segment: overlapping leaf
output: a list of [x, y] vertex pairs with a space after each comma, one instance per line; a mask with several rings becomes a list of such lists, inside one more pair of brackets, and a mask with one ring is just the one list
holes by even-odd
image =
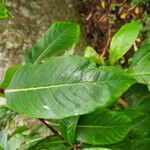
[[74, 23], [64, 22], [58, 22], [54, 24], [49, 28], [49, 29], [37, 43], [30, 49], [26, 52], [23, 58], [23, 63], [37, 63], [42, 61], [42, 60], [57, 54], [65, 50], [67, 50], [77, 43], [79, 39], [80, 31], [80, 29], [78, 25]]
[[29, 148], [28, 150], [43, 150], [41, 149], [46, 150], [67, 150], [71, 149], [71, 148], [63, 144], [65, 144], [65, 141], [56, 137], [50, 137], [48, 138], [43, 140], [38, 143], [34, 146]]
[[65, 140], [70, 144], [74, 144], [76, 133], [76, 128], [78, 121], [78, 116], [74, 117], [67, 118], [60, 120], [60, 123], [59, 124], [61, 133]]
[[113, 112], [106, 110], [101, 110], [97, 111], [88, 115], [82, 116], [80, 117], [77, 128], [77, 139], [82, 142], [88, 143], [94, 145], [107, 145], [116, 143], [122, 140], [127, 134], [130, 130], [131, 126], [131, 119], [127, 116], [122, 113], [117, 112]]
[[8, 150], [7, 138], [8, 136], [8, 128], [7, 127], [1, 131], [0, 134], [0, 149], [4, 150]]
[[88, 59], [83, 57], [75, 56], [68, 56], [64, 57], [56, 57], [52, 58], [47, 62], [40, 65], [36, 64], [32, 65], [26, 65], [16, 73], [8, 88], [4, 91], [7, 99], [7, 106], [15, 111], [20, 113], [31, 117], [42, 118], [60, 119], [72, 116], [75, 116], [91, 112], [98, 107], [105, 107], [115, 102], [119, 96], [121, 96], [135, 81], [127, 75], [123, 70], [113, 67], [103, 67], [97, 68], [95, 64]]
[[150, 45], [146, 45], [142, 47], [136, 52], [136, 53], [133, 57], [133, 62], [129, 70], [130, 71], [132, 76], [140, 83], [147, 84], [150, 90]]

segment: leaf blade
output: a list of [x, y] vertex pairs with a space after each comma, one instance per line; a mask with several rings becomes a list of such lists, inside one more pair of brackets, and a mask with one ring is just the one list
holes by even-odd
[[116, 143], [121, 141], [127, 135], [130, 130], [131, 126], [130, 127], [131, 120], [130, 118], [122, 113], [117, 112], [113, 112], [106, 110], [99, 110], [95, 112], [88, 115], [82, 116], [80, 117], [79, 122], [77, 128], [77, 138], [79, 141], [94, 145], [108, 145]]
[[23, 63], [38, 63], [44, 59], [48, 57], [50, 57], [59, 53], [70, 48], [77, 43], [79, 39], [80, 31], [79, 25], [75, 24], [76, 23], [64, 22], [58, 22], [54, 24], [53, 24], [43, 36], [33, 47], [26, 52], [23, 58]]
[[110, 49], [109, 51], [110, 57], [109, 55], [110, 62], [112, 65], [120, 58], [129, 50], [133, 43], [136, 39], [137, 38], [140, 31], [140, 23], [139, 21], [136, 21], [126, 24], [120, 28], [120, 29], [113, 37], [110, 45]]
[[70, 145], [74, 144], [76, 133], [76, 127], [78, 122], [78, 118], [80, 117], [77, 116], [75, 117], [66, 118], [62, 120], [60, 120], [59, 125], [60, 127], [60, 131], [65, 140], [69, 142], [69, 144], [72, 144]]
[[19, 112], [24, 115], [37, 118], [43, 118], [60, 119], [83, 114], [91, 112], [98, 107], [105, 107], [115, 102], [119, 96], [121, 96], [135, 81], [122, 70], [114, 67], [103, 67], [97, 68], [95, 64], [88, 59], [83, 57], [75, 56], [65, 56], [63, 57], [56, 57], [52, 58], [47, 62], [41, 65], [37, 64], [29, 64], [20, 69], [16, 74], [11, 82], [10, 86], [5, 90], [5, 93], [7, 101], [7, 106], [15, 111]]

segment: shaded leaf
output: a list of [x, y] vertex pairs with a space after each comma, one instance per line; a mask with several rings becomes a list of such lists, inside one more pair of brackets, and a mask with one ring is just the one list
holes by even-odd
[[10, 67], [7, 71], [5, 75], [5, 77], [1, 85], [0, 84], [0, 88], [4, 88], [3, 89], [7, 88], [7, 87], [10, 83], [11, 79], [12, 81], [13, 76], [17, 70], [18, 70], [22, 67], [20, 65], [17, 65]]
[[65, 50], [67, 50], [73, 46], [77, 43], [79, 39], [80, 29], [78, 25], [74, 23], [64, 22], [60, 22], [53, 24], [43, 36], [33, 47], [26, 52], [23, 58], [23, 63], [38, 63], [42, 61], [42, 60], [57, 54]]
[[29, 135], [17, 134], [16, 134], [10, 138], [8, 142], [8, 146], [10, 150], [17, 150], [19, 149], [24, 150], [29, 148], [35, 145], [40, 141], [44, 139], [41, 137], [34, 137]]
[[137, 139], [131, 140], [127, 140], [123, 142], [122, 142], [119, 144], [113, 146], [109, 146], [114, 150], [119, 150], [117, 149], [122, 150], [148, 150], [150, 146], [150, 138], [147, 138], [138, 140]]
[[14, 112], [11, 111], [11, 110], [4, 106], [0, 106], [0, 129], [5, 126], [6, 126], [9, 119], [13, 117], [12, 116], [14, 115]]
[[54, 137], [50, 137], [48, 138], [43, 140], [38, 143], [34, 146], [29, 148], [28, 150], [43, 150], [41, 149], [50, 150], [68, 150], [72, 148], [67, 147], [69, 146], [64, 145], [65, 141], [61, 139]]
[[37, 64], [32, 65], [32, 64], [27, 65], [20, 69], [15, 75], [9, 86], [5, 91], [5, 93], [7, 100], [7, 106], [13, 110], [18, 112], [24, 115], [37, 118], [43, 118], [60, 119], [83, 114], [88, 113], [93, 111], [99, 107], [105, 107], [112, 104], [117, 101], [117, 98], [121, 96], [135, 81], [127, 75], [124, 71], [118, 68], [112, 67], [103, 67], [97, 68], [95, 64], [88, 59], [83, 57], [75, 56], [67, 56], [65, 57], [56, 57], [52, 58], [47, 62], [41, 65]]
[[[132, 108], [138, 109], [137, 110], [138, 112], [149, 113], [150, 113], [149, 107], [150, 109], [150, 102], [149, 104], [150, 98], [150, 91], [149, 93], [148, 89], [146, 85], [138, 84], [134, 84], [136, 85], [131, 86], [128, 90], [124, 95], [125, 100], [127, 101], [129, 105], [129, 109]], [[133, 111], [133, 110], [134, 109], [130, 110]]]
[[106, 110], [99, 110], [95, 112], [84, 116], [81, 116], [78, 122], [77, 131], [77, 139], [82, 142], [94, 145], [108, 145], [113, 144], [119, 142], [124, 139], [130, 130], [131, 128], [131, 119], [126, 115], [122, 113], [117, 112], [113, 112]]
[[5, 150], [8, 150], [7, 140], [8, 132], [8, 128], [7, 127], [1, 131], [0, 134], [0, 147]]
[[76, 128], [78, 120], [78, 116], [74, 117], [67, 118], [60, 120], [59, 127], [60, 125], [60, 131], [62, 135], [67, 142], [69, 142], [69, 144], [73, 144], [75, 141], [76, 132]]
[[120, 28], [120, 30], [113, 36], [110, 46], [109, 54], [110, 54], [109, 60], [110, 58], [110, 63], [113, 64], [120, 58], [129, 50], [136, 39], [137, 38], [140, 31], [141, 25], [140, 27], [140, 23], [139, 21], [136, 21], [126, 24]]
[[146, 45], [142, 47], [135, 53], [135, 55], [133, 57], [132, 65], [130, 66], [129, 71], [134, 78], [140, 83], [147, 84], [149, 89], [150, 89], [150, 66], [149, 68], [150, 64], [150, 45]]

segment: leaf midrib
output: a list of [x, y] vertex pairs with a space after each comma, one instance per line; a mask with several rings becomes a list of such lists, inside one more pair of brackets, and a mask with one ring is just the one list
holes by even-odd
[[63, 31], [61, 32], [63, 33], [59, 34], [56, 38], [54, 38], [50, 44], [50, 45], [47, 46], [47, 47], [35, 61], [34, 64], [38, 63], [38, 62], [49, 48], [51, 47], [56, 40], [58, 40], [58, 38], [60, 38], [68, 29], [68, 28]]
[[[9, 89], [9, 88], [5, 90], [5, 93], [13, 93], [20, 92], [33, 91], [45, 89], [57, 88], [64, 87], [74, 86], [81, 85], [81, 86], [84, 85], [82, 86], [86, 85], [90, 85], [99, 86], [101, 82], [102, 83], [111, 82], [113, 81], [108, 81], [104, 80], [106, 81], [92, 82], [87, 83], [85, 82], [73, 83], [65, 84], [61, 84], [55, 85], [45, 86], [35, 87], [27, 88], [13, 89]], [[124, 80], [117, 80], [117, 81], [122, 82], [124, 82]], [[112, 80], [115, 81], [116, 82], [116, 80]]]

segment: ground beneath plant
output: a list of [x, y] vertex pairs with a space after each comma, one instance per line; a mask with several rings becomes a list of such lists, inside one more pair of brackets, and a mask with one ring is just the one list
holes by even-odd
[[[121, 26], [127, 22], [129, 22], [132, 20], [139, 19], [143, 20], [144, 16], [144, 12], [145, 10], [144, 6], [136, 6], [131, 4], [131, 1], [127, 0], [77, 0], [78, 2], [78, 6], [77, 6], [80, 17], [82, 23], [85, 28], [86, 35], [86, 39], [90, 46], [94, 47], [99, 54], [103, 56], [108, 56], [108, 52], [109, 46], [111, 39], [114, 34]], [[126, 61], [133, 55], [134, 51], [133, 47], [126, 55], [125, 57], [125, 61]], [[136, 44], [140, 45], [143, 40], [143, 36], [141, 36], [141, 37]], [[148, 8], [145, 9], [149, 12]]]

